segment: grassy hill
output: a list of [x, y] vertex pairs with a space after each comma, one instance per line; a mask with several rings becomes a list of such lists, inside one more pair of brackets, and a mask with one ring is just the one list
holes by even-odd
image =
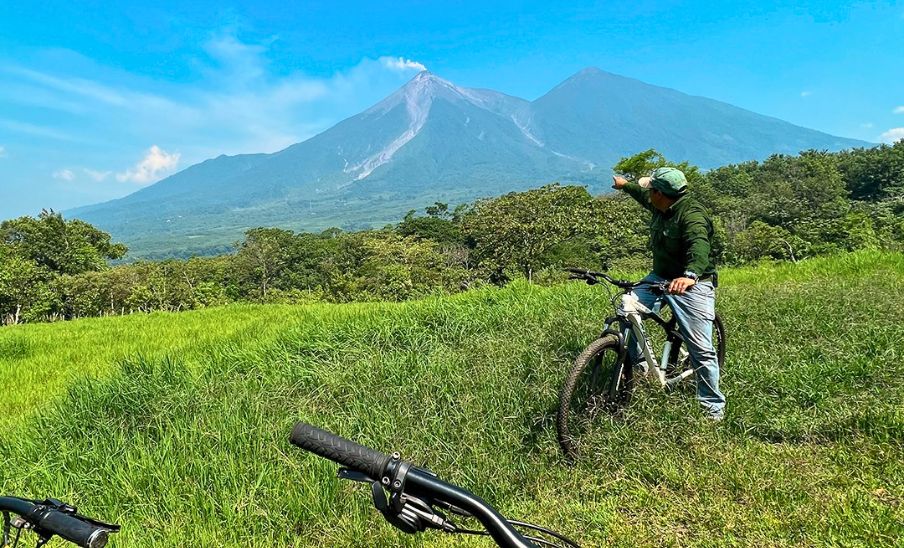
[[728, 420], [718, 425], [704, 423], [689, 392], [665, 395], [642, 385], [625, 421], [600, 421], [597, 450], [575, 466], [564, 464], [555, 441], [554, 416], [558, 390], [572, 359], [596, 332], [609, 307], [605, 291], [573, 283], [546, 288], [523, 284], [401, 304], [230, 307], [189, 313], [93, 320], [0, 329], [3, 428], [0, 439], [0, 492], [65, 499], [92, 515], [124, 524], [114, 546], [488, 546], [487, 541], [430, 534], [409, 538], [389, 527], [369, 505], [367, 490], [335, 480], [336, 466], [288, 445], [288, 433], [295, 420], [307, 420], [382, 450], [394, 450], [481, 494], [507, 514], [560, 529], [586, 546], [685, 545], [896, 545], [904, 522], [904, 323], [904, 255], [863, 252], [797, 264], [725, 271], [718, 304], [730, 334], [724, 389], [729, 399]]

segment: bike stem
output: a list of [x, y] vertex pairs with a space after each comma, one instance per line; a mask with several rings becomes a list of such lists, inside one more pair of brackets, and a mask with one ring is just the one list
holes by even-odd
[[505, 518], [479, 497], [456, 487], [443, 481], [421, 469], [412, 466], [407, 475], [406, 490], [417, 496], [422, 496], [445, 502], [466, 510], [486, 527], [488, 533], [498, 545], [507, 548], [537, 548], [535, 544], [531, 543], [513, 528]]

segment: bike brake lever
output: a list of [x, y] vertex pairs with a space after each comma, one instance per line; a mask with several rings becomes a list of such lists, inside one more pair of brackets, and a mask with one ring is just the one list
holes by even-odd
[[376, 480], [361, 472], [347, 468], [341, 467], [336, 474], [338, 478], [357, 482], [368, 483], [374, 483]]
[[425, 530], [426, 524], [419, 513], [412, 510], [407, 501], [399, 504], [398, 500], [402, 495], [398, 493], [393, 494], [394, 504], [387, 500], [386, 493], [379, 482], [372, 482], [372, 499], [375, 507], [392, 526], [407, 534], [414, 534]]
[[385, 515], [389, 508], [389, 504], [387, 500], [385, 492], [379, 482], [373, 482], [371, 488], [372, 494], [372, 498], [375, 508], [383, 514]]

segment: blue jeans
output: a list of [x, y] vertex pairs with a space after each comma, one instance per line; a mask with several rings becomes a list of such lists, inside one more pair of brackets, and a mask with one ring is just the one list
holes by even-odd
[[[719, 389], [719, 367], [717, 355], [712, 341], [713, 323], [715, 316], [715, 290], [710, 279], [696, 283], [682, 295], [654, 295], [647, 286], [641, 286], [635, 289], [635, 294], [641, 303], [657, 312], [663, 298], [671, 308], [676, 319], [679, 331], [686, 343], [692, 366], [695, 371], [697, 398], [707, 414], [717, 417], [723, 416], [726, 403], [725, 397]], [[638, 340], [627, 349], [632, 363], [639, 361], [643, 355]], [[660, 282], [665, 280], [653, 272], [644, 278], [645, 281]]]

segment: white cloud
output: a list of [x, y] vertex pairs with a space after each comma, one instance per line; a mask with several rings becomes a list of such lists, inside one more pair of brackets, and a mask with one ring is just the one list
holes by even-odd
[[45, 138], [64, 141], [77, 142], [78, 140], [66, 133], [55, 129], [31, 123], [0, 119], [0, 126], [12, 131], [29, 135]]
[[59, 90], [71, 95], [77, 95], [114, 106], [122, 106], [127, 104], [130, 98], [110, 87], [82, 78], [61, 78], [27, 68], [6, 65], [5, 70], [15, 75], [26, 78], [39, 84], [46, 88], [51, 88]]
[[893, 113], [896, 114], [904, 114], [904, 105], [900, 106], [897, 106], [897, 107], [893, 109]]
[[874, 124], [871, 122], [868, 122], [860, 124], [860, 127], [864, 129], [870, 129], [874, 127]]
[[102, 182], [108, 178], [112, 173], [111, 171], [103, 171], [95, 170], [88, 168], [83, 168], [82, 171], [93, 180], [98, 182]]
[[880, 140], [887, 143], [894, 143], [904, 138], [904, 127], [900, 127], [896, 128], [893, 128], [881, 134]]
[[811, 96], [813, 92], [811, 91], [806, 90], [800, 92], [800, 97], [805, 98]]
[[178, 165], [181, 154], [177, 152], [171, 154], [163, 150], [154, 144], [147, 152], [144, 158], [140, 161], [132, 168], [116, 174], [116, 179], [121, 182], [129, 181], [142, 184], [154, 182], [175, 169]]
[[0, 119], [0, 130], [7, 129], [30, 136], [82, 144], [81, 162], [96, 171], [94, 176], [77, 168], [76, 173], [82, 181], [102, 180], [99, 174], [113, 170], [105, 179], [154, 177], [150, 171], [122, 170], [116, 154], [152, 143], [193, 143], [180, 146], [180, 166], [224, 154], [275, 152], [323, 131], [340, 120], [363, 111], [402, 85], [413, 73], [424, 69], [424, 64], [402, 57], [363, 58], [358, 64], [328, 75], [312, 75], [296, 70], [287, 72], [272, 61], [272, 39], [252, 43], [242, 40], [233, 30], [227, 29], [211, 37], [188, 63], [200, 80], [183, 83], [151, 78], [100, 65], [74, 52], [65, 52], [78, 61], [69, 63], [75, 74], [42, 69], [41, 63], [15, 65], [0, 63], [0, 103], [36, 107], [68, 114], [52, 125], [24, 118], [22, 122]]
[[2, 158], [6, 156], [7, 155], [6, 150], [4, 146], [0, 146], [0, 158]]
[[242, 82], [250, 82], [266, 76], [267, 63], [264, 56], [267, 50], [265, 46], [258, 44], [246, 44], [238, 40], [236, 36], [230, 33], [226, 33], [211, 38], [204, 46], [204, 50], [215, 63], [215, 67], [211, 67], [208, 72], [215, 76], [229, 79], [232, 85]]
[[52, 174], [53, 178], [67, 181], [71, 181], [75, 179], [75, 174], [69, 169], [62, 169], [56, 171]]
[[426, 66], [419, 62], [401, 57], [393, 57], [385, 56], [378, 59], [381, 64], [387, 68], [398, 71], [404, 71], [415, 70], [419, 72], [427, 70]]

